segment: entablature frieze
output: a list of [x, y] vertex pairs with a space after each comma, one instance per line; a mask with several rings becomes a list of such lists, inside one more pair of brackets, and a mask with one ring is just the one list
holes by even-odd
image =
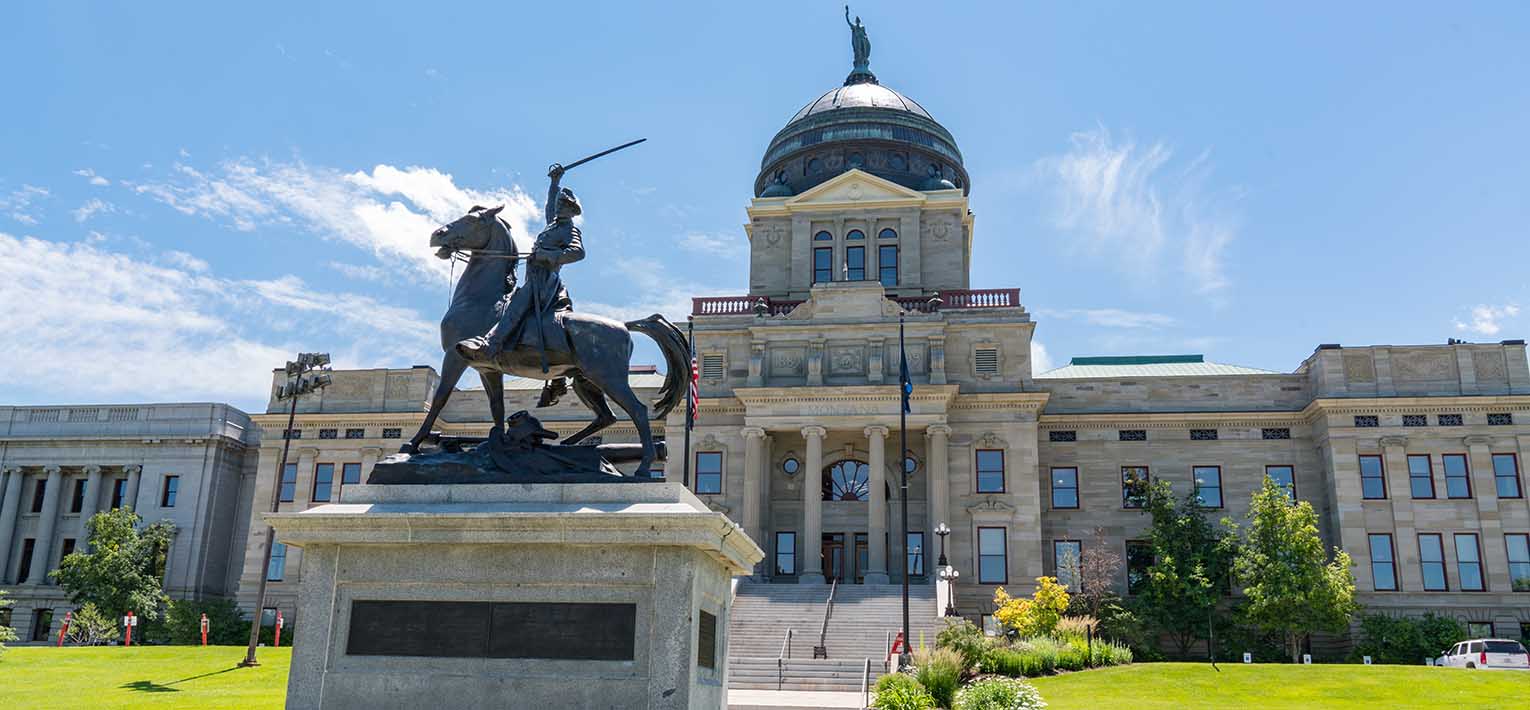
[[1313, 400], [1301, 413], [1305, 418], [1316, 419], [1325, 416], [1421, 414], [1442, 413], [1467, 413], [1530, 412], [1530, 395], [1496, 395], [1492, 396], [1445, 396], [1366, 398], [1321, 398]]
[[1038, 427], [1042, 431], [1065, 430], [1153, 429], [1162, 430], [1213, 428], [1227, 428], [1299, 427], [1308, 423], [1300, 412], [1271, 412], [1116, 413], [1104, 414], [1041, 414]]

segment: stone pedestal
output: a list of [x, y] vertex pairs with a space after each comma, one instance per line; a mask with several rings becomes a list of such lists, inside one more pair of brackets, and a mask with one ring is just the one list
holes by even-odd
[[288, 709], [325, 708], [724, 708], [731, 577], [748, 573], [764, 554], [737, 525], [705, 506], [679, 483], [608, 484], [347, 485], [342, 501], [297, 513], [266, 514], [278, 540], [303, 548], [296, 632], [287, 699]]

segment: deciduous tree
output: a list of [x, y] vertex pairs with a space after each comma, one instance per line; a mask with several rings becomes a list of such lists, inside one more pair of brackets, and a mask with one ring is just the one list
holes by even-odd
[[1212, 524], [1194, 491], [1176, 500], [1168, 483], [1161, 480], [1152, 485], [1146, 496], [1146, 510], [1152, 517], [1150, 532], [1153, 562], [1146, 572], [1144, 583], [1137, 596], [1140, 612], [1152, 626], [1172, 639], [1180, 656], [1185, 657], [1193, 644], [1208, 634], [1212, 614], [1226, 587], [1232, 552], [1227, 531]]
[[102, 613], [115, 620], [130, 611], [147, 622], [158, 618], [161, 608], [169, 601], [162, 588], [166, 554], [175, 527], [166, 520], [138, 528], [142, 518], [128, 509], [117, 509], [96, 514], [88, 522], [89, 552], [73, 552], [63, 559], [58, 569], [50, 573], [76, 604], [93, 603]]

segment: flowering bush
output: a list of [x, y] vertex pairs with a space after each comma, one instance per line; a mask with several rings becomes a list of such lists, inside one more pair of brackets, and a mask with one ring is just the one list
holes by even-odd
[[874, 710], [930, 710], [936, 707], [934, 698], [930, 694], [919, 682], [909, 675], [902, 673], [892, 673], [881, 677], [873, 688], [874, 696], [871, 706]]
[[1024, 637], [1052, 635], [1069, 604], [1069, 595], [1064, 586], [1058, 584], [1056, 577], [1037, 577], [1037, 588], [1030, 599], [1010, 597], [1002, 586], [995, 591], [994, 600], [995, 608], [994, 617], [1003, 625]]
[[1046, 704], [1037, 690], [1029, 684], [1021, 680], [1006, 678], [994, 678], [975, 683], [964, 688], [956, 695], [954, 710], [1039, 710], [1045, 708]]

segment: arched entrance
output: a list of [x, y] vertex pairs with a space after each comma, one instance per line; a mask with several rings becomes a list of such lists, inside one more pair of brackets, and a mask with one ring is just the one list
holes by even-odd
[[841, 583], [861, 583], [869, 567], [868, 508], [865, 504], [870, 498], [870, 465], [862, 460], [847, 458], [830, 464], [823, 469], [822, 482], [822, 500], [826, 503], [825, 528], [821, 542], [822, 572], [827, 582], [837, 580]]

